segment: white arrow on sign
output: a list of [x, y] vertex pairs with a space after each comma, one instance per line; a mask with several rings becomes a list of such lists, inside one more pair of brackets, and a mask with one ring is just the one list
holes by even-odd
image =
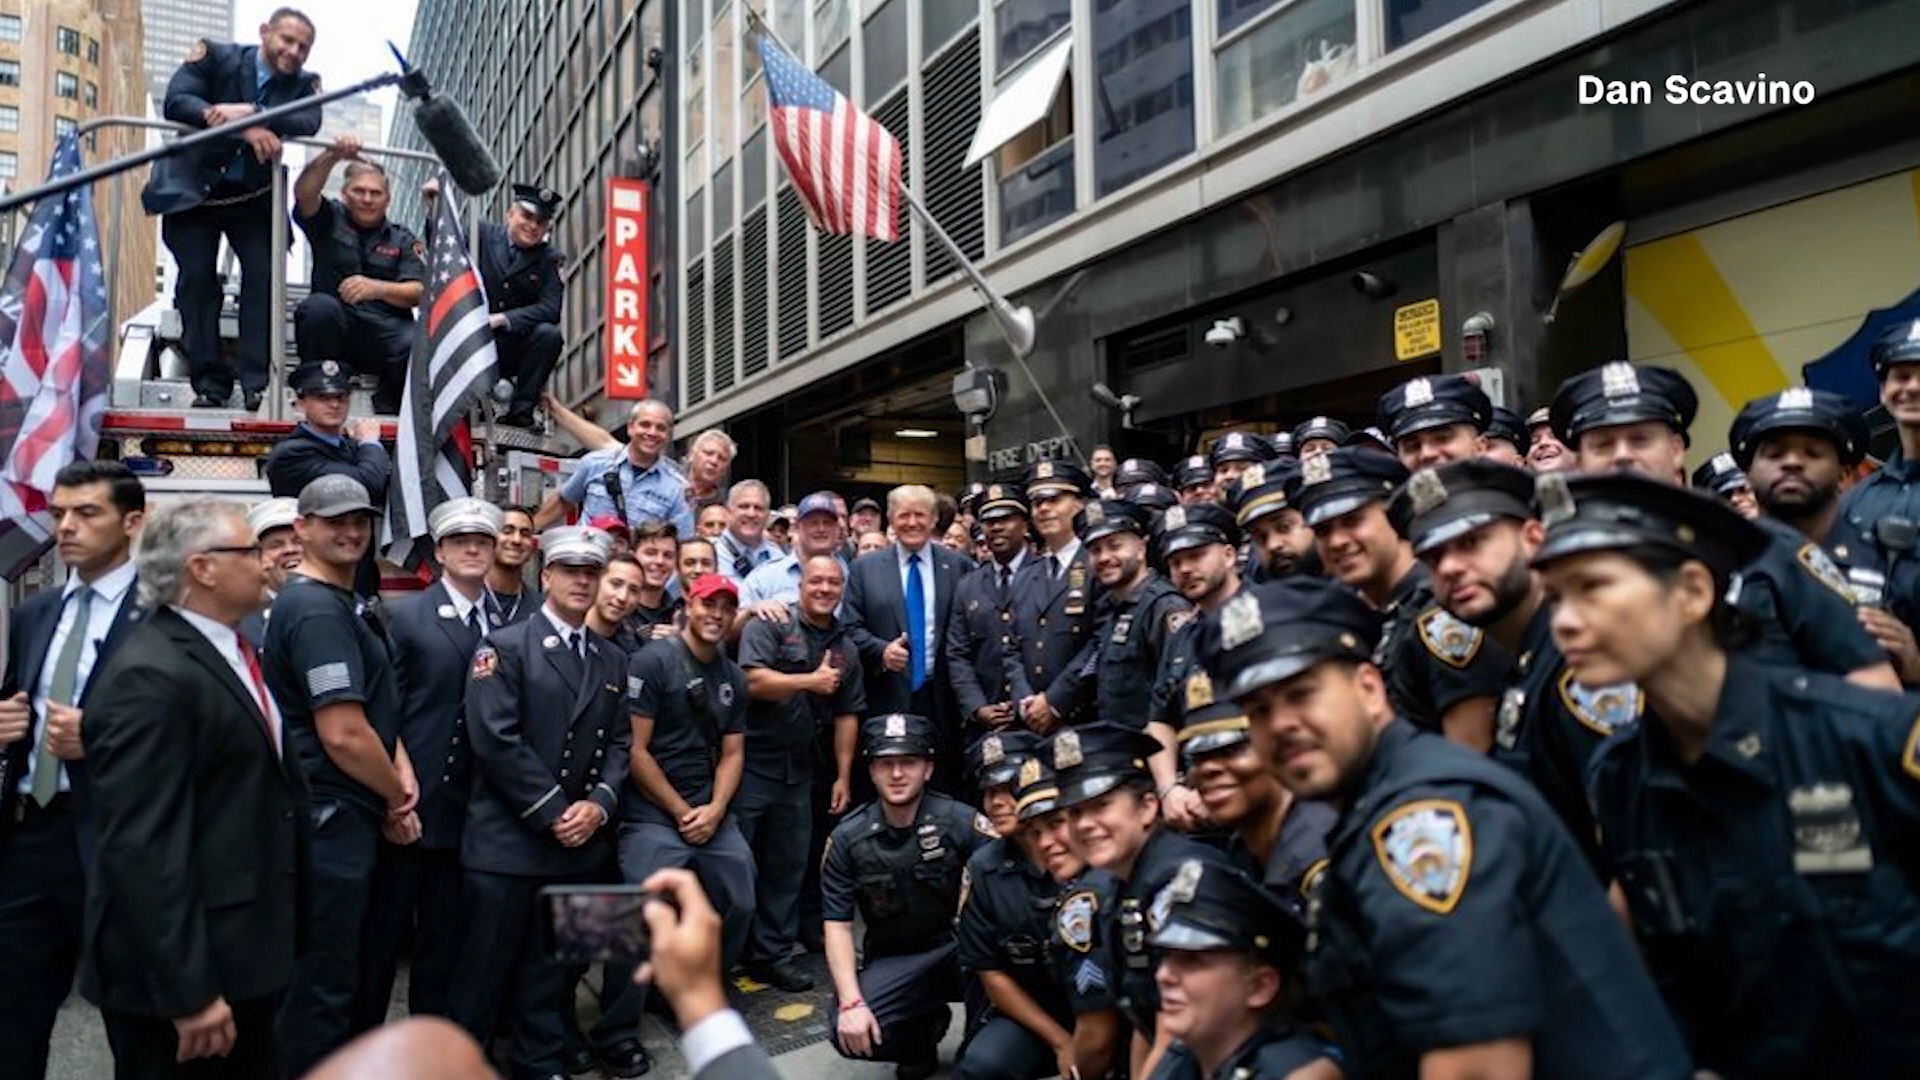
[[620, 364], [615, 366], [615, 381], [618, 386], [629, 388], [636, 388], [640, 386], [640, 371], [636, 365], [626, 364]]

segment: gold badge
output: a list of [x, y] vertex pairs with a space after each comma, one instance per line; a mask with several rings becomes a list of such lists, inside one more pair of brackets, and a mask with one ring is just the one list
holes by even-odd
[[1072, 727], [1059, 732], [1054, 738], [1054, 767], [1057, 771], [1077, 767], [1084, 761], [1078, 733]]
[[1052, 479], [1054, 476], [1054, 467], [1052, 461], [1048, 460], [1043, 460], [1038, 463], [1035, 472], [1036, 479]]
[[1209, 675], [1204, 671], [1197, 671], [1186, 680], [1186, 707], [1189, 712], [1215, 704], [1214, 688]]
[[1240, 481], [1243, 492], [1253, 490], [1265, 484], [1266, 480], [1264, 464], [1256, 462], [1248, 466], [1241, 476]]
[[1021, 788], [1029, 788], [1039, 783], [1042, 778], [1042, 764], [1038, 758], [1029, 758], [1020, 765], [1018, 777], [1018, 783]]
[[1332, 477], [1332, 461], [1329, 455], [1318, 454], [1310, 456], [1301, 462], [1301, 477], [1303, 485], [1315, 485], [1329, 481]]
[[1242, 592], [1227, 603], [1221, 611], [1221, 645], [1224, 650], [1233, 650], [1259, 637], [1264, 630], [1264, 626], [1258, 602], [1250, 593]]
[[1388, 812], [1372, 827], [1371, 836], [1378, 861], [1393, 888], [1422, 908], [1443, 916], [1456, 909], [1470, 878], [1472, 854], [1471, 827], [1462, 805], [1449, 799], [1425, 799], [1406, 803]]

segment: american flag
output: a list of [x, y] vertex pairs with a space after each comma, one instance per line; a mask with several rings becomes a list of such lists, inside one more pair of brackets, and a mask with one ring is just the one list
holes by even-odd
[[412, 568], [422, 564], [428, 545], [414, 542], [428, 535], [428, 514], [442, 500], [470, 495], [472, 448], [467, 413], [496, 378], [497, 358], [483, 287], [463, 248], [464, 233], [448, 196], [435, 199], [425, 238], [429, 274], [421, 306], [422, 316], [403, 394], [386, 525], [389, 560]]
[[[11, 581], [40, 558], [52, 541], [52, 519], [45, 506], [57, 472], [69, 463], [95, 456], [109, 394], [111, 314], [90, 185], [83, 185], [37, 202], [0, 289], [0, 456], [0, 573]], [[75, 172], [82, 168], [78, 134], [67, 134], [56, 145], [49, 180]]]
[[760, 34], [759, 48], [769, 100], [775, 145], [815, 226], [835, 234], [858, 234], [890, 242], [899, 238], [901, 149], [896, 137], [786, 52], [767, 34]]

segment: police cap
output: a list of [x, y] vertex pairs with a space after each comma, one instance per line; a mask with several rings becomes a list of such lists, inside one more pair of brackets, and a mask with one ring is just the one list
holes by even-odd
[[1217, 611], [1206, 614], [1199, 632], [1198, 651], [1219, 695], [1240, 699], [1266, 686], [1290, 679], [1329, 659], [1370, 660], [1382, 629], [1382, 617], [1353, 590], [1327, 579], [1295, 576], [1275, 582], [1247, 586]]
[[1109, 721], [1100, 722], [1059, 730], [1047, 742], [1042, 755], [1052, 764], [1059, 781], [1058, 807], [1064, 808], [1096, 798], [1131, 780], [1152, 781], [1147, 762], [1160, 748], [1159, 741], [1145, 730]]
[[1744, 488], [1750, 487], [1749, 478], [1730, 453], [1724, 451], [1715, 454], [1693, 472], [1691, 478], [1693, 487], [1724, 498]]
[[481, 535], [497, 537], [503, 524], [504, 514], [500, 508], [482, 499], [471, 497], [462, 497], [447, 500], [436, 506], [429, 516], [429, 531], [435, 542], [456, 535]]
[[1166, 885], [1153, 897], [1148, 922], [1155, 927], [1148, 944], [1158, 949], [1188, 952], [1227, 951], [1250, 954], [1289, 971], [1303, 954], [1307, 928], [1278, 902], [1272, 892], [1238, 867], [1190, 859], [1182, 862]]
[[1215, 698], [1211, 676], [1203, 669], [1195, 669], [1188, 677], [1183, 688], [1185, 707], [1177, 740], [1182, 755], [1190, 763], [1201, 757], [1245, 744], [1250, 739], [1248, 719], [1243, 709], [1231, 699]]
[[1213, 470], [1205, 455], [1191, 455], [1181, 460], [1175, 467], [1170, 477], [1171, 486], [1177, 491], [1183, 491], [1190, 487], [1211, 482], [1213, 478]]
[[1485, 391], [1462, 375], [1419, 376], [1391, 389], [1379, 398], [1377, 409], [1380, 423], [1393, 441], [1432, 428], [1459, 423], [1469, 424], [1477, 431], [1485, 431], [1491, 418], [1492, 405]]
[[342, 363], [334, 358], [300, 362], [288, 383], [297, 396], [320, 394], [340, 394], [349, 393], [351, 389], [350, 374]]
[[993, 520], [1015, 514], [1025, 517], [1029, 515], [1028, 503], [1021, 489], [1015, 485], [995, 482], [987, 485], [986, 490], [979, 502], [975, 514], [980, 521]]
[[1508, 442], [1520, 453], [1524, 455], [1530, 444], [1527, 426], [1517, 411], [1498, 405], [1494, 405], [1485, 432], [1490, 439], [1499, 439]]
[[1883, 332], [1871, 349], [1870, 360], [1877, 378], [1884, 378], [1888, 368], [1894, 364], [1920, 362], [1920, 318], [1896, 323]]
[[1308, 441], [1317, 439], [1331, 441], [1337, 445], [1344, 444], [1351, 434], [1351, 429], [1341, 421], [1325, 416], [1316, 416], [1295, 426], [1291, 434], [1295, 448], [1302, 448]]
[[267, 533], [280, 528], [291, 528], [294, 522], [300, 515], [297, 499], [290, 497], [276, 497], [261, 500], [250, 507], [247, 514], [249, 528], [255, 539], [260, 541]]
[[988, 485], [978, 481], [967, 484], [957, 500], [958, 509], [964, 514], [976, 516], [979, 502], [984, 496]]
[[1241, 538], [1240, 531], [1231, 512], [1214, 503], [1199, 503], [1194, 505], [1170, 507], [1161, 514], [1153, 540], [1156, 552], [1163, 560], [1178, 552], [1211, 544], [1222, 544], [1237, 548]]
[[1654, 545], [1700, 560], [1720, 575], [1730, 575], [1760, 556], [1769, 544], [1768, 535], [1722, 501], [1647, 477], [1626, 473], [1572, 475], [1556, 472], [1536, 478], [1536, 503], [1547, 539], [1531, 561], [1536, 568], [1575, 554]]
[[1030, 500], [1062, 494], [1084, 497], [1089, 490], [1091, 481], [1087, 473], [1077, 463], [1063, 459], [1041, 459], [1030, 464], [1023, 473], [1022, 486]]
[[1023, 762], [1036, 756], [1043, 738], [1032, 731], [1016, 728], [1003, 731], [988, 734], [973, 743], [967, 754], [967, 771], [981, 790], [1013, 784]]
[[1550, 419], [1556, 436], [1567, 446], [1576, 446], [1581, 435], [1590, 429], [1652, 421], [1660, 422], [1685, 437], [1698, 411], [1698, 396], [1688, 381], [1680, 374], [1668, 368], [1614, 361], [1578, 374], [1562, 383], [1550, 407]]
[[333, 473], [316, 477], [303, 487], [298, 498], [297, 508], [302, 517], [334, 518], [361, 512], [378, 515], [379, 511], [373, 504], [367, 489], [359, 480], [343, 474]]
[[553, 189], [537, 185], [515, 183], [512, 187], [514, 204], [531, 214], [543, 220], [550, 220], [556, 212], [561, 202], [561, 196]]
[[1115, 488], [1122, 491], [1135, 485], [1146, 484], [1167, 485], [1169, 477], [1165, 469], [1158, 463], [1148, 458], [1125, 458], [1117, 467], [1113, 481]]
[[1252, 466], [1231, 484], [1227, 493], [1227, 505], [1241, 528], [1245, 529], [1254, 521], [1291, 506], [1288, 488], [1300, 470], [1296, 460], [1284, 463], [1278, 462]]
[[1083, 544], [1089, 544], [1098, 539], [1121, 532], [1131, 532], [1144, 539], [1149, 531], [1149, 515], [1145, 509], [1129, 501], [1118, 499], [1098, 499], [1089, 502], [1075, 515], [1073, 523], [1076, 533]]
[[1179, 504], [1178, 495], [1171, 489], [1163, 485], [1154, 483], [1143, 483], [1134, 486], [1125, 492], [1124, 499], [1146, 510], [1156, 521], [1159, 514], [1170, 508]]
[[1263, 438], [1255, 433], [1243, 431], [1230, 431], [1217, 438], [1208, 454], [1208, 464], [1215, 468], [1224, 463], [1237, 461], [1262, 462], [1270, 459], [1272, 455], [1271, 445]]
[[1043, 742], [1040, 748], [1042, 753], [1027, 758], [1018, 768], [1015, 790], [1016, 812], [1020, 821], [1027, 821], [1057, 810], [1059, 790], [1056, 775], [1044, 757], [1048, 752]]
[[1871, 433], [1862, 415], [1845, 396], [1834, 392], [1803, 387], [1794, 387], [1753, 400], [1743, 407], [1732, 423], [1729, 434], [1729, 448], [1733, 458], [1742, 470], [1750, 468], [1760, 442], [1771, 433], [1790, 430], [1808, 431], [1826, 438], [1834, 444], [1842, 464], [1850, 467], [1860, 462], [1867, 452]]
[[1533, 476], [1521, 469], [1479, 457], [1419, 470], [1393, 495], [1388, 512], [1396, 531], [1410, 542], [1416, 554], [1424, 554], [1496, 519], [1527, 520], [1532, 519]]
[[1289, 431], [1275, 431], [1267, 438], [1272, 451], [1272, 459], [1297, 457], [1293, 434]]
[[544, 564], [551, 565], [605, 567], [611, 553], [612, 538], [606, 531], [591, 526], [568, 525], [552, 527], [540, 534], [540, 549]]
[[1353, 430], [1344, 442], [1343, 446], [1370, 449], [1391, 454], [1395, 452], [1394, 445], [1379, 427], [1371, 425]]
[[891, 713], [869, 717], [863, 722], [861, 730], [864, 752], [868, 758], [895, 756], [930, 757], [934, 755], [937, 738], [933, 723], [925, 717], [910, 714]]
[[1302, 513], [1308, 525], [1318, 525], [1349, 513], [1371, 502], [1385, 502], [1408, 475], [1405, 466], [1392, 454], [1369, 448], [1343, 447], [1321, 454], [1310, 455], [1302, 460], [1297, 483], [1290, 493], [1292, 502]]

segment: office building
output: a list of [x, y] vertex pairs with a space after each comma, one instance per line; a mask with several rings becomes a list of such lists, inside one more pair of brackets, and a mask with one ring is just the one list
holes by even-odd
[[144, 72], [147, 96], [155, 103], [155, 113], [163, 100], [169, 79], [197, 42], [204, 39], [219, 42], [234, 40], [234, 0], [139, 0], [145, 23]]
[[[367, 146], [383, 145], [386, 138], [385, 110], [380, 103], [367, 95], [361, 94], [334, 102], [325, 107], [323, 124], [316, 138], [331, 140], [347, 134], [354, 137]], [[337, 168], [330, 174], [324, 193], [328, 196], [337, 198], [344, 180], [344, 169]], [[383, 167], [389, 163], [382, 161]]]

